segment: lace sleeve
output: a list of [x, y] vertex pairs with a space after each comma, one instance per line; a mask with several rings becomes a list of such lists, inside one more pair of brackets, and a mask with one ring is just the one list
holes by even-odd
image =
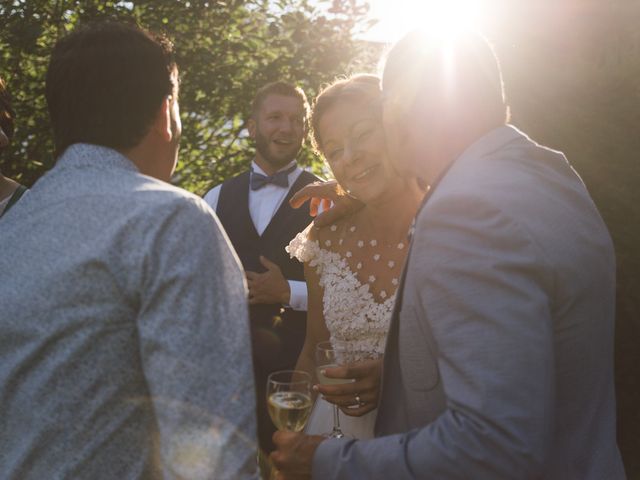
[[311, 262], [318, 257], [319, 249], [319, 242], [310, 238], [310, 230], [312, 226], [311, 224], [307, 229], [297, 234], [295, 238], [290, 241], [289, 245], [284, 249], [289, 253], [291, 258], [295, 258], [303, 263]]

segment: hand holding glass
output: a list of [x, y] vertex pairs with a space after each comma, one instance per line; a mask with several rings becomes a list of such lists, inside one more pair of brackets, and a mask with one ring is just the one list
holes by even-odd
[[311, 376], [305, 372], [293, 370], [272, 372], [267, 379], [267, 394], [268, 412], [275, 426], [280, 430], [295, 432], [302, 431], [310, 415], [312, 404], [310, 389], [311, 385]]
[[[325, 341], [317, 344], [316, 351], [316, 375], [320, 384], [325, 385], [332, 385], [350, 383], [354, 380], [350, 379], [332, 378], [326, 376], [322, 373], [325, 369], [338, 367], [345, 362], [344, 356], [347, 351], [347, 346], [344, 342], [334, 341]], [[346, 435], [340, 430], [339, 413], [339, 407], [333, 404], [333, 430], [327, 435], [331, 438], [342, 438]]]

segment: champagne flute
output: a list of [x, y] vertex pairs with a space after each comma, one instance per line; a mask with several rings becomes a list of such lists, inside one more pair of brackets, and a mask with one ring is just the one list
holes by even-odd
[[[301, 432], [308, 419], [312, 409], [311, 390], [311, 376], [304, 371], [292, 370], [284, 370], [271, 373], [267, 380], [267, 404], [270, 417], [275, 426], [280, 430], [295, 432]], [[265, 478], [274, 479], [276, 474], [275, 468], [270, 464], [269, 460], [259, 457], [258, 461], [260, 470], [265, 473]]]
[[309, 374], [303, 371], [289, 370], [272, 372], [268, 377], [267, 384], [267, 401], [269, 414], [275, 426], [280, 430], [299, 432], [303, 429], [310, 415], [312, 406], [311, 393], [311, 378]]
[[[327, 385], [343, 384], [353, 382], [353, 379], [330, 378], [321, 373], [324, 369], [337, 367], [341, 364], [345, 364], [344, 357], [347, 351], [347, 343], [335, 340], [333, 342], [329, 341], [321, 342], [317, 344], [315, 353], [316, 363], [316, 375], [320, 384]], [[343, 438], [345, 435], [340, 428], [339, 411], [339, 407], [333, 404], [333, 429], [327, 436], [331, 438]]]

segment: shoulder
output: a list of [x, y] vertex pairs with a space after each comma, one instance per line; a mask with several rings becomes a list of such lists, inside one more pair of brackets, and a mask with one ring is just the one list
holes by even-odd
[[303, 263], [308, 263], [318, 256], [320, 249], [319, 243], [317, 237], [317, 231], [312, 222], [306, 229], [296, 235], [285, 249], [289, 254], [291, 258], [294, 258]]
[[414, 240], [422, 244], [424, 248], [435, 248], [438, 254], [424, 261], [431, 263], [457, 262], [474, 252], [483, 251], [487, 254], [504, 256], [517, 253], [535, 259], [540, 266], [548, 265], [548, 248], [550, 239], [558, 237], [557, 233], [548, 232], [549, 224], [555, 224], [558, 216], [554, 211], [560, 205], [554, 203], [562, 198], [549, 189], [550, 178], [535, 165], [527, 165], [528, 159], [522, 164], [521, 159], [503, 155], [484, 158], [454, 166], [436, 189], [416, 217]]
[[337, 225], [334, 225], [316, 228], [312, 222], [306, 229], [299, 233], [295, 237], [286, 248], [292, 258], [295, 258], [304, 263], [310, 262], [318, 257], [321, 251], [326, 250], [330, 250], [334, 240], [337, 245], [338, 234]]
[[[289, 248], [297, 247], [299, 249], [304, 247], [304, 252], [303, 259], [295, 255], [299, 260], [305, 262], [322, 257], [321, 262], [333, 260], [340, 257], [344, 248], [343, 243], [348, 237], [353, 235], [353, 230], [349, 231], [357, 222], [358, 213], [336, 220], [333, 224], [317, 228], [312, 224], [304, 231], [299, 234], [291, 243]], [[298, 250], [292, 249], [290, 253]]]
[[471, 215], [480, 210], [482, 206], [490, 206], [512, 216], [527, 218], [553, 210], [553, 204], [562, 201], [573, 193], [583, 196], [586, 192], [580, 178], [571, 167], [562, 153], [539, 145], [524, 136], [506, 144], [500, 148], [478, 156], [471, 156], [459, 159], [436, 187], [424, 210], [435, 212], [441, 209], [449, 210], [457, 207], [462, 210], [467, 209], [467, 214]]
[[333, 224], [324, 226], [314, 231], [315, 238], [322, 247], [330, 251], [334, 251], [338, 249], [340, 243], [340, 239], [343, 239], [349, 235], [348, 229], [357, 222], [357, 218], [360, 212], [356, 212], [355, 214], [345, 216], [336, 220]]
[[228, 238], [215, 213], [203, 199], [182, 189], [168, 185], [158, 185], [156, 191], [150, 192], [141, 204], [146, 204], [146, 208], [140, 209], [135, 219], [135, 229], [142, 244], [146, 245], [147, 255], [163, 257], [168, 261], [180, 258], [184, 266], [195, 270], [206, 269], [227, 268], [238, 269], [236, 256], [229, 244]]
[[131, 210], [146, 223], [156, 225], [152, 230], [171, 226], [179, 229], [183, 227], [185, 234], [190, 234], [206, 230], [211, 230], [210, 226], [217, 223], [215, 215], [209, 205], [201, 198], [185, 190], [160, 181], [152, 180], [144, 183], [144, 188], [138, 188], [135, 193], [134, 205]]

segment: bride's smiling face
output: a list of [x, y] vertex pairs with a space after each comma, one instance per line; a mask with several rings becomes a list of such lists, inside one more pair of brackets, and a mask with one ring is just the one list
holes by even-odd
[[385, 193], [390, 185], [390, 178], [396, 177], [388, 171], [385, 142], [381, 118], [377, 118], [366, 105], [351, 101], [341, 101], [333, 105], [323, 114], [318, 123], [318, 136], [321, 140], [320, 149], [327, 160], [336, 179], [344, 189], [365, 203], [375, 200]]

